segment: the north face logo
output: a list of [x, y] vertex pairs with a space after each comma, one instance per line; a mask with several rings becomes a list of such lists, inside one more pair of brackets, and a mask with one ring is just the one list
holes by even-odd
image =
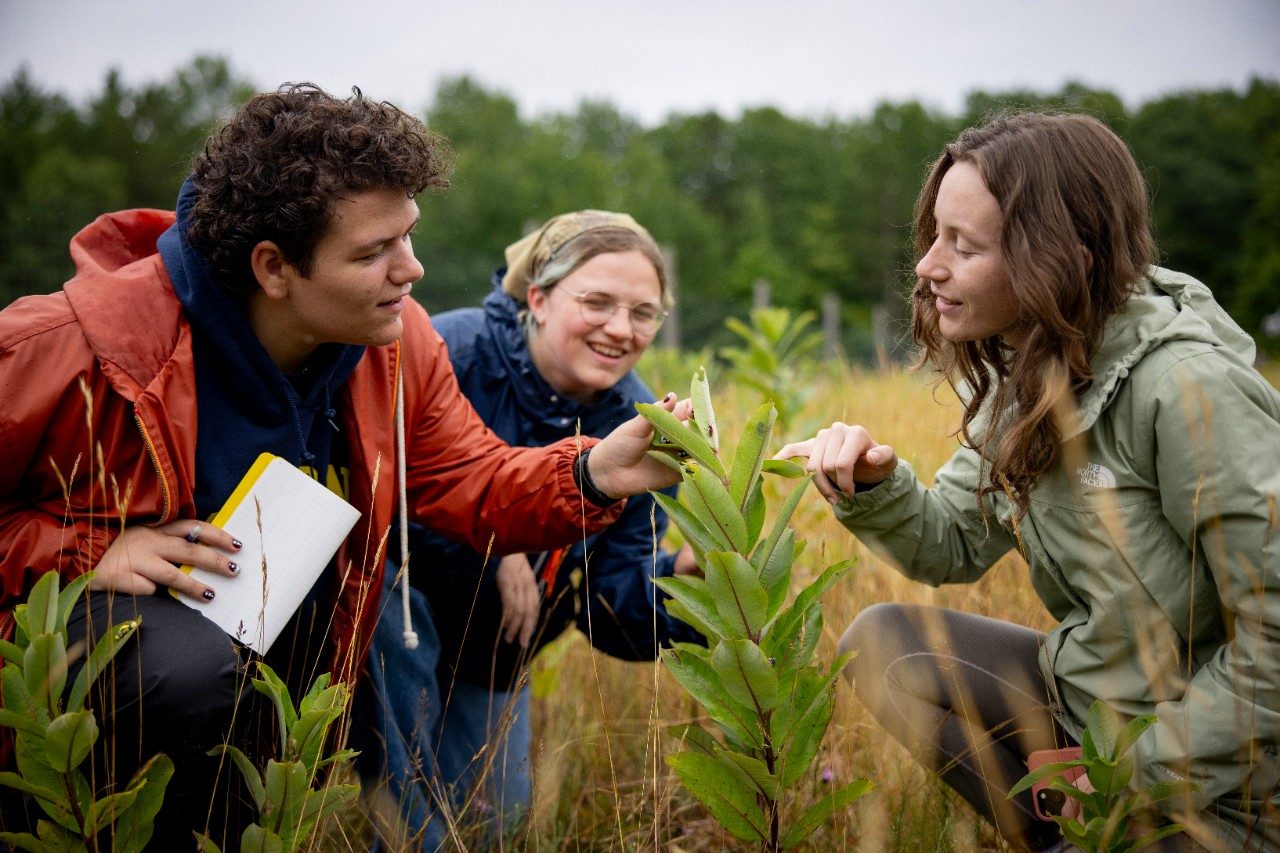
[[1116, 485], [1116, 479], [1114, 473], [1109, 469], [1095, 463], [1088, 463], [1077, 469], [1079, 480], [1082, 485], [1114, 489]]

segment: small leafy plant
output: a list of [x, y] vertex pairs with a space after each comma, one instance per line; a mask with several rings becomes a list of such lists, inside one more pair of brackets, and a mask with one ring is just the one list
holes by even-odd
[[[1117, 713], [1099, 699], [1089, 707], [1087, 725], [1082, 738], [1080, 759], [1043, 765], [1019, 781], [1008, 794], [1013, 797], [1048, 779], [1050, 788], [1077, 802], [1080, 807], [1079, 818], [1054, 817], [1068, 842], [1087, 851], [1111, 851], [1115, 853], [1128, 853], [1148, 847], [1163, 838], [1183, 831], [1185, 827], [1178, 823], [1169, 824], [1139, 835], [1136, 817], [1159, 801], [1196, 790], [1199, 786], [1189, 781], [1160, 782], [1136, 793], [1128, 788], [1134, 772], [1134, 762], [1129, 753], [1137, 739], [1156, 719], [1154, 715], [1140, 715], [1122, 726]], [[1074, 768], [1084, 768], [1094, 791], [1087, 793], [1066, 781], [1062, 774]]]
[[753, 388], [776, 408], [778, 420], [785, 426], [795, 426], [795, 420], [811, 394], [809, 383], [799, 381], [802, 370], [821, 345], [821, 334], [810, 330], [817, 316], [811, 311], [794, 315], [786, 308], [757, 308], [750, 313], [750, 325], [730, 316], [725, 322], [726, 327], [743, 341], [743, 347], [723, 347], [719, 354], [730, 363], [729, 377], [733, 382]]
[[[641, 404], [636, 407], [655, 427], [654, 455], [681, 472], [683, 503], [657, 492], [655, 497], [692, 546], [705, 577], [666, 577], [656, 582], [671, 598], [667, 609], [706, 636], [708, 647], [680, 642], [662, 656], [667, 669], [704, 709], [715, 726], [715, 733], [694, 723], [670, 729], [683, 748], [666, 759], [684, 785], [732, 835], [771, 851], [801, 843], [836, 810], [857, 800], [872, 788], [868, 780], [859, 780], [833, 791], [783, 826], [797, 798], [796, 786], [810, 771], [833, 710], [835, 681], [850, 655], [840, 657], [826, 669], [811, 664], [823, 624], [819, 597], [852, 568], [852, 560], [830, 566], [786, 608], [794, 561], [801, 547], [788, 523], [809, 481], [798, 465], [765, 459], [777, 412], [767, 403], [753, 415], [727, 469], [720, 461], [718, 433], [704, 371], [699, 371], [692, 381], [693, 420], [689, 427], [658, 406]], [[766, 509], [762, 486], [765, 472], [799, 479], [763, 539]]]
[[0, 832], [0, 841], [17, 849], [47, 853], [58, 851], [141, 851], [148, 842], [174, 765], [166, 755], [158, 754], [140, 768], [126, 785], [107, 794], [95, 793], [81, 768], [101, 735], [95, 714], [85, 706], [91, 685], [137, 630], [141, 620], [132, 620], [114, 626], [97, 642], [68, 691], [69, 665], [67, 622], [92, 573], [81, 575], [60, 591], [60, 576], [47, 571], [34, 586], [26, 602], [15, 608], [15, 642], [0, 641], [4, 667], [0, 670], [1, 724], [13, 730], [17, 772], [0, 772], [0, 784], [31, 796], [48, 818], [37, 821], [36, 833]]
[[[359, 787], [353, 784], [331, 784], [315, 787], [321, 769], [355, 757], [355, 750], [342, 750], [326, 755], [325, 750], [331, 726], [345, 713], [349, 689], [342, 682], [330, 686], [328, 673], [320, 675], [298, 705], [294, 706], [286, 685], [266, 663], [258, 662], [258, 676], [252, 683], [255, 689], [272, 700], [278, 720], [280, 743], [280, 760], [270, 759], [261, 773], [244, 752], [232, 745], [220, 745], [209, 754], [229, 753], [243, 776], [259, 812], [259, 821], [244, 829], [241, 839], [240, 851], [270, 851], [274, 853], [299, 850], [306, 844], [319, 821], [350, 806], [358, 795]], [[198, 836], [200, 850], [212, 853], [219, 851], [216, 843], [206, 836]]]

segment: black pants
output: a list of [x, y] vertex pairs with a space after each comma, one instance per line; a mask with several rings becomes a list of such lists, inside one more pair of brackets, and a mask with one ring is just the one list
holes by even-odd
[[[68, 649], [77, 655], [67, 678], [71, 684], [84, 661], [83, 651], [74, 652], [86, 637], [99, 638], [114, 624], [141, 617], [141, 626], [91, 688], [88, 703], [98, 717], [101, 733], [90, 764], [81, 768], [99, 793], [109, 780], [122, 790], [137, 769], [159, 751], [168, 755], [175, 765], [148, 849], [170, 851], [195, 850], [194, 830], [209, 835], [225, 849], [238, 849], [241, 830], [256, 818], [239, 773], [228, 757], [209, 756], [207, 751], [223, 743], [237, 745], [260, 764], [277, 739], [273, 707], [248, 684], [254, 673], [248, 664], [257, 656], [234, 641], [216, 625], [165, 592], [150, 597], [93, 592], [79, 602], [68, 621]], [[313, 632], [303, 631], [299, 615], [267, 654], [267, 661], [289, 685], [295, 701], [314, 675], [322, 643]], [[33, 800], [15, 798], [11, 789], [0, 789], [4, 828], [13, 831], [34, 831], [35, 819], [45, 817]]]

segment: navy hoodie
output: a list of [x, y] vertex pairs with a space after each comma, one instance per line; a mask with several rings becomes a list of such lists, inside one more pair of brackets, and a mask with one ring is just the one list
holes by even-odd
[[346, 442], [339, 432], [335, 404], [339, 390], [364, 354], [364, 346], [326, 343], [317, 349], [299, 376], [287, 377], [271, 359], [248, 322], [244, 296], [219, 283], [209, 262], [186, 241], [185, 234], [196, 193], [192, 179], [186, 179], [179, 194], [176, 223], [160, 237], [157, 247], [192, 327], [198, 413], [195, 495], [198, 517], [207, 518], [218, 511], [260, 453], [271, 452], [312, 473], [327, 472], [331, 464], [345, 474]]

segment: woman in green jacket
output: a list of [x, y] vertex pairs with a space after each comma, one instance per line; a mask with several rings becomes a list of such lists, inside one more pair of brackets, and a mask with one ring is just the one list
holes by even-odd
[[1047, 634], [971, 614], [894, 604], [879, 604], [859, 613], [841, 643], [859, 652], [846, 673], [873, 715], [1021, 849], [1053, 849], [1062, 843], [1056, 824], [1036, 819], [1029, 794], [1007, 799], [1031, 752], [1079, 744], [1088, 707], [1099, 698], [1126, 718], [1153, 713], [1157, 721], [1134, 744], [1134, 789], [1188, 779], [1197, 790], [1163, 802], [1156, 821], [1179, 821], [1187, 831], [1163, 840], [1160, 849], [1278, 849], [1280, 759], [1280, 395], [1252, 368], [1253, 344], [1197, 280], [1155, 267], [1144, 182], [1128, 147], [1100, 122], [1081, 115], [1014, 114], [963, 132], [935, 162], [917, 204], [913, 335], [923, 357], [964, 400], [959, 449], [926, 489], [894, 452], [860, 427], [837, 423], [778, 455], [802, 457], [841, 522], [908, 576], [932, 585], [972, 581], [1013, 548], [1027, 560], [1033, 586], [1059, 624]]

